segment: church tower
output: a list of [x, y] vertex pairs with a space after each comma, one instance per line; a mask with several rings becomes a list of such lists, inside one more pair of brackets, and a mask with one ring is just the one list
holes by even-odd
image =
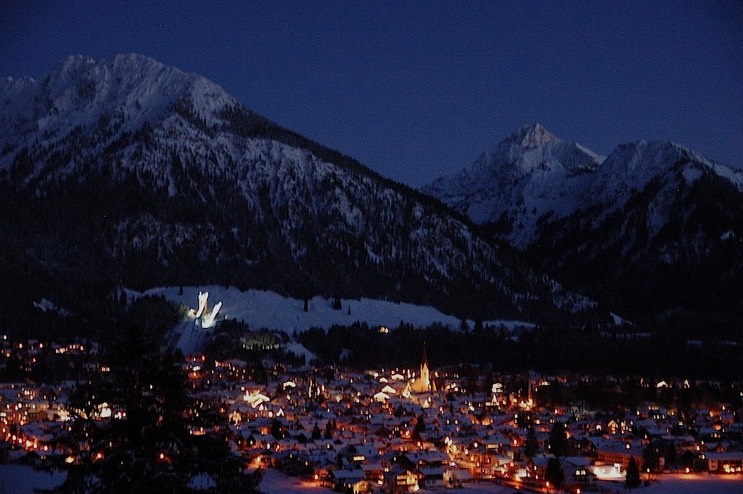
[[431, 388], [430, 373], [429, 366], [425, 344], [424, 342], [422, 360], [420, 370], [420, 375], [421, 383], [422, 387], [426, 390], [430, 390]]
[[429, 365], [427, 354], [424, 343], [422, 359], [420, 367], [419, 377], [413, 381], [411, 388], [414, 393], [425, 393], [432, 390]]

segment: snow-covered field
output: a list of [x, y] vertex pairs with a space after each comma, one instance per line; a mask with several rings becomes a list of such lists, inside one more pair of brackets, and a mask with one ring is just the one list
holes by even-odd
[[[363, 298], [359, 300], [347, 299], [341, 300], [342, 310], [333, 310], [332, 300], [316, 297], [309, 300], [308, 311], [304, 313], [302, 300], [286, 298], [272, 292], [251, 289], [243, 292], [236, 288], [212, 285], [201, 287], [184, 287], [182, 296], [178, 287], [153, 288], [143, 293], [147, 295], [164, 295], [167, 299], [177, 303], [184, 303], [190, 307], [198, 308], [198, 292], [209, 291], [209, 306], [212, 307], [221, 301], [222, 305], [219, 316], [243, 321], [255, 330], [263, 328], [283, 330], [290, 334], [295, 330], [299, 332], [315, 327], [327, 328], [335, 324], [348, 325], [358, 321], [366, 322], [370, 327], [382, 326], [397, 327], [401, 321], [411, 324], [415, 327], [425, 327], [437, 322], [454, 329], [460, 328], [461, 320], [456, 317], [445, 314], [432, 307]], [[517, 321], [486, 321], [484, 324], [512, 329], [519, 327], [534, 327], [532, 323]], [[136, 297], [138, 292], [127, 292]], [[473, 327], [473, 321], [468, 321], [469, 327]]]
[[[640, 494], [743, 494], [743, 475], [719, 475], [697, 474], [665, 474], [660, 476], [658, 482], [653, 482], [647, 487], [642, 487], [631, 491]], [[625, 492], [622, 485], [618, 485], [619, 492]]]
[[[743, 476], [739, 475], [731, 476], [699, 474], [666, 474], [660, 476], [660, 480], [647, 487], [640, 487], [630, 492], [637, 494], [743, 494]], [[34, 494], [34, 489], [51, 488], [60, 484], [64, 478], [64, 474], [37, 472], [30, 466], [14, 464], [0, 464], [0, 493]], [[259, 488], [265, 494], [331, 494], [331, 490], [319, 487], [311, 482], [287, 476], [273, 469], [267, 469]], [[488, 483], [466, 484], [463, 488], [445, 492], [467, 494], [514, 494], [516, 490], [506, 487]], [[599, 494], [624, 494], [628, 492], [621, 483], [602, 482], [599, 488]], [[438, 492], [425, 490], [418, 491], [423, 494]]]
[[259, 490], [265, 494], [283, 494], [330, 493], [334, 491], [317, 486], [315, 483], [287, 476], [273, 469], [268, 469], [264, 471]]
[[15, 464], [0, 464], [0, 493], [27, 494], [34, 494], [36, 489], [50, 489], [59, 485], [65, 480], [65, 474], [60, 472], [50, 473], [35, 471], [31, 466]]
[[[287, 476], [273, 469], [268, 469], [264, 473], [259, 489], [263, 494], [330, 494], [335, 491], [330, 489], [319, 487], [315, 483]], [[440, 493], [445, 492], [467, 494], [512, 494], [518, 491], [510, 488], [488, 483], [474, 484], [467, 485], [461, 489], [443, 491], [439, 490], [435, 491], [422, 489], [416, 492], [420, 494]]]
[[[629, 491], [620, 483], [601, 482], [598, 494], [625, 494], [629, 492], [636, 494], [743, 494], [743, 475], [724, 476], [701, 474], [666, 474], [661, 476], [659, 481]], [[268, 469], [264, 474], [260, 489], [264, 494], [274, 494], [331, 493], [331, 490], [318, 487], [312, 483], [286, 476], [275, 470]], [[513, 494], [520, 491], [491, 483], [484, 483], [465, 484], [461, 489], [437, 491], [423, 489], [417, 492], [423, 494], [429, 494], [447, 492], [465, 494]]]

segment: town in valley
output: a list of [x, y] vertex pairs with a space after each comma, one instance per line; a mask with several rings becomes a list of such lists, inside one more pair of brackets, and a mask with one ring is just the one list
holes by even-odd
[[[237, 458], [245, 472], [276, 470], [308, 487], [346, 492], [416, 492], [420, 490], [465, 489], [486, 483], [532, 492], [601, 492], [607, 489], [652, 485], [670, 474], [702, 474], [741, 479], [743, 464], [743, 385], [740, 381], [602, 375], [587, 373], [502, 372], [489, 365], [463, 363], [440, 365], [430, 359], [425, 340], [420, 347], [406, 349], [418, 363], [409, 367], [369, 368], [280, 357], [281, 336], [244, 332], [240, 342], [242, 353], [216, 355], [208, 345], [198, 352], [181, 355], [177, 363], [188, 398], [188, 435], [216, 435], [228, 444], [230, 457]], [[94, 440], [95, 430], [128, 420], [126, 403], [95, 402], [95, 390], [82, 406], [76, 391], [83, 384], [106, 382], [106, 376], [120, 372], [105, 358], [99, 342], [81, 339], [66, 344], [5, 336], [2, 341], [0, 400], [0, 435], [2, 460], [44, 470], [104, 462], [117, 445]], [[183, 320], [192, 331], [213, 331], [212, 338], [228, 323], [208, 308], [205, 298], [201, 307], [186, 312]], [[380, 338], [390, 337], [398, 330], [382, 327], [366, 329]], [[157, 460], [166, 470], [174, 452], [164, 447]], [[88, 424], [84, 434], [73, 435], [80, 423]], [[200, 478], [198, 487], [212, 483], [208, 476]]]

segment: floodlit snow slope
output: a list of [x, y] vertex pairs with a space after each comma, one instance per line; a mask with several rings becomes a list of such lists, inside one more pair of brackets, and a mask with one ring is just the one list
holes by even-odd
[[[183, 295], [179, 295], [180, 288], [176, 287], [154, 288], [143, 293], [147, 295], [163, 295], [167, 299], [179, 304], [184, 303], [191, 307], [198, 307], [198, 292], [203, 291], [209, 292], [209, 306], [213, 307], [217, 302], [222, 302], [220, 313], [222, 317], [245, 322], [253, 329], [277, 329], [291, 333], [295, 331], [301, 332], [312, 327], [328, 328], [334, 324], [349, 325], [359, 321], [367, 323], [370, 327], [385, 326], [395, 328], [402, 322], [411, 324], [415, 327], [425, 327], [438, 322], [455, 330], [460, 327], [461, 321], [457, 318], [443, 313], [432, 307], [368, 299], [353, 300], [341, 299], [342, 309], [337, 311], [332, 308], [332, 300], [316, 297], [309, 300], [308, 312], [304, 312], [302, 300], [286, 298], [272, 292], [256, 290], [241, 291], [233, 287], [208, 286], [206, 287], [183, 287]], [[533, 327], [533, 323], [516, 321], [489, 321], [484, 323], [509, 329], [520, 326]], [[474, 322], [469, 321], [470, 328]]]

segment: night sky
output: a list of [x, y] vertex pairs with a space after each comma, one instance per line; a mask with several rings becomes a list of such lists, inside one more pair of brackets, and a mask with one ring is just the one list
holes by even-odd
[[458, 171], [521, 125], [538, 122], [566, 141], [576, 141], [603, 155], [619, 144], [644, 139], [671, 139], [724, 164], [743, 168], [743, 1], [694, 1], [590, 2], [512, 1], [381, 1], [141, 2], [0, 0], [0, 76], [30, 76], [39, 79], [56, 63], [73, 54], [86, 54], [98, 59], [132, 51], [213, 80], [248, 107], [286, 127], [352, 157], [390, 178], [418, 187], [442, 175]]

